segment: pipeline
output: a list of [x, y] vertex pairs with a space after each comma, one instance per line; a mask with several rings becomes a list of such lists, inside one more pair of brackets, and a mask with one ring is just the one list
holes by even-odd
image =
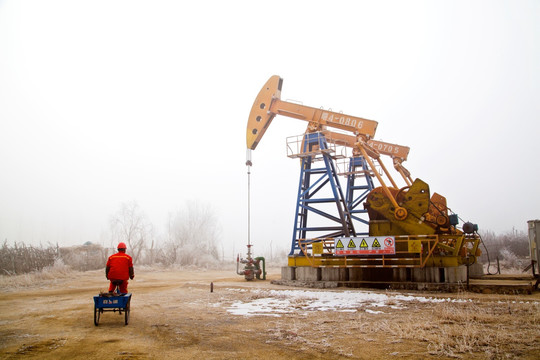
[[[255, 258], [256, 262], [256, 265], [259, 270], [260, 271], [260, 269], [259, 262], [262, 261], [262, 280], [266, 280], [265, 262], [265, 258], [263, 257], [257, 257]], [[261, 272], [258, 273], [260, 274], [257, 274], [257, 279], [261, 280], [261, 276], [260, 278]]]

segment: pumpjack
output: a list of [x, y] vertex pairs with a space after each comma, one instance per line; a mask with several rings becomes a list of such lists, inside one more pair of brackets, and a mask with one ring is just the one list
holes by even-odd
[[[427, 183], [417, 178], [413, 180], [410, 173], [403, 165], [409, 153], [409, 147], [384, 142], [374, 139], [378, 123], [373, 120], [281, 100], [283, 79], [275, 74], [261, 88], [252, 106], [248, 120], [246, 134], [246, 144], [249, 153], [256, 148], [275, 117], [279, 116], [308, 122], [307, 129], [301, 138], [287, 144], [290, 157], [301, 159], [300, 173], [293, 233], [288, 261], [289, 266], [334, 267], [420, 268], [429, 267], [448, 267], [473, 264], [480, 254], [478, 228], [476, 224], [465, 222], [459, 227], [459, 216], [450, 209], [444, 196], [431, 191]], [[340, 173], [336, 166], [339, 146], [351, 149], [348, 169]], [[405, 186], [399, 187], [382, 160], [381, 155], [389, 156], [393, 161], [394, 168], [404, 180]], [[339, 175], [344, 175], [348, 178], [346, 187], [341, 187]], [[360, 214], [367, 214], [367, 219], [361, 218]], [[367, 232], [359, 228], [367, 225]]]

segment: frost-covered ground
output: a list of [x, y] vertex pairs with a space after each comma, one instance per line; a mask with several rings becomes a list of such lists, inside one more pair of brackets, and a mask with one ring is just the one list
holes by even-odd
[[[375, 314], [384, 313], [384, 308], [389, 307], [393, 309], [399, 309], [406, 308], [408, 303], [414, 302], [427, 303], [456, 302], [460, 303], [469, 302], [473, 300], [428, 297], [396, 294], [384, 294], [365, 291], [321, 291], [299, 290], [251, 290], [252, 300], [244, 302], [240, 301], [234, 302], [227, 310], [230, 314], [248, 316], [260, 315], [277, 317], [283, 314], [301, 311], [328, 311], [351, 312], [362, 310], [366, 312]], [[246, 290], [230, 289], [229, 290], [245, 291]]]

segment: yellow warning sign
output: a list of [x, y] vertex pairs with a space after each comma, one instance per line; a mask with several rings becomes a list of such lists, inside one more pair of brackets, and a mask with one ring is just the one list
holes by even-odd
[[372, 244], [372, 248], [380, 248], [381, 246], [377, 238], [375, 238]]
[[317, 242], [319, 243], [314, 243], [312, 244], [313, 254], [322, 254], [323, 252], [323, 243], [321, 242]]
[[365, 239], [362, 239], [362, 241], [360, 245], [360, 248], [368, 248], [368, 245]]
[[352, 239], [350, 239], [348, 244], [348, 248], [356, 248], [356, 245]]
[[422, 245], [420, 240], [409, 240], [408, 243], [408, 252], [413, 253], [421, 253], [422, 251]]
[[344, 247], [342, 242], [340, 238], [340, 241], [339, 239], [336, 245], [336, 249], [337, 248], [343, 249]]

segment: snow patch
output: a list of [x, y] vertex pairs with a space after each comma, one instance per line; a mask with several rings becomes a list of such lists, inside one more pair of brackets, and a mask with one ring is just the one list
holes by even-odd
[[[362, 310], [372, 314], [381, 314], [385, 312], [373, 308], [389, 307], [393, 309], [401, 309], [406, 307], [406, 303], [415, 301], [424, 303], [429, 302], [437, 303], [444, 302], [469, 302], [473, 300], [442, 298], [430, 298], [408, 295], [392, 295], [362, 291], [323, 291], [301, 290], [257, 290], [251, 292], [256, 299], [244, 302], [237, 301], [227, 308], [228, 312], [234, 315], [249, 316], [257, 315], [278, 317], [284, 314], [290, 313], [324, 311], [353, 312]], [[231, 291], [245, 292], [245, 289], [227, 289]]]

